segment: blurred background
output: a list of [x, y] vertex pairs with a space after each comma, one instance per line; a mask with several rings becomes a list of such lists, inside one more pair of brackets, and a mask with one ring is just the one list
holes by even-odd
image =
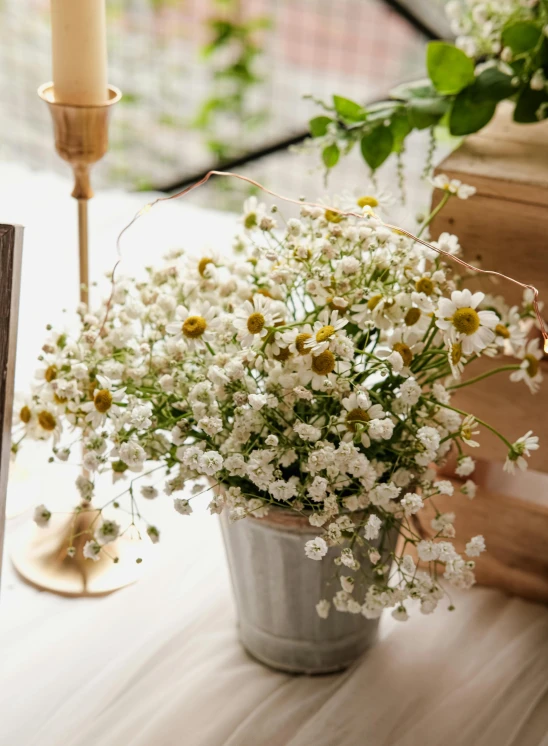
[[[448, 34], [442, 0], [403, 0], [397, 3], [380, 0], [108, 0], [109, 60], [110, 82], [121, 88], [124, 95], [111, 123], [109, 156], [95, 169], [93, 184], [135, 190], [171, 189], [187, 183], [211, 168], [234, 167], [291, 196], [317, 197], [322, 184], [318, 154], [301, 156], [306, 160], [296, 169], [291, 146], [305, 138], [309, 118], [317, 114], [317, 106], [305, 96], [328, 100], [334, 93], [367, 103], [385, 95], [394, 84], [422, 76], [425, 41]], [[67, 174], [66, 167], [53, 151], [49, 113], [36, 94], [37, 86], [51, 77], [49, 0], [0, 0], [0, 85], [4, 95], [0, 112], [0, 160]], [[368, 178], [367, 170], [357, 155], [343, 161], [329, 186], [332, 193], [351, 181], [355, 186]], [[242, 185], [224, 183], [215, 187], [215, 208], [234, 208], [241, 200]], [[408, 157], [408, 167], [413, 171], [413, 157]], [[419, 169], [423, 154], [415, 160]], [[194, 198], [204, 201], [203, 192]]]

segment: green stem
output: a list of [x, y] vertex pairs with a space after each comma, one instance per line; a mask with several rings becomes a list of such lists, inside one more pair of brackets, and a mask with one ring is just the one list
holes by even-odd
[[437, 215], [443, 208], [447, 203], [451, 196], [451, 192], [446, 191], [440, 202], [437, 206], [429, 215], [424, 221], [421, 226], [419, 232], [417, 233], [417, 237], [420, 238], [423, 232]]
[[489, 377], [498, 373], [520, 369], [521, 365], [507, 365], [494, 369], [463, 382], [447, 387], [447, 390], [452, 390], [461, 388], [478, 382]]
[[[514, 449], [512, 445], [505, 437], [489, 424], [472, 415], [477, 423], [481, 426], [486, 428], [496, 436], [507, 446], [509, 450]], [[470, 416], [470, 413], [464, 411], [459, 409], [443, 403], [436, 400], [431, 399], [432, 402], [440, 406], [458, 413], [463, 416]]]

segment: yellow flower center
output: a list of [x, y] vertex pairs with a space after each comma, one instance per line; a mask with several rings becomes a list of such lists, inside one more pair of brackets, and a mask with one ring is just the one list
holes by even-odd
[[433, 293], [434, 289], [434, 284], [431, 279], [427, 278], [428, 277], [423, 277], [418, 280], [415, 285], [417, 292], [422, 293], [429, 296]]
[[316, 341], [320, 343], [324, 341], [329, 338], [335, 334], [335, 328], [331, 325], [325, 325], [318, 330], [316, 334]]
[[464, 307], [457, 310], [451, 319], [454, 327], [460, 333], [467, 335], [472, 335], [480, 328], [480, 321], [478, 313], [473, 309], [469, 307]]
[[451, 357], [451, 361], [453, 365], [457, 365], [461, 361], [462, 355], [462, 347], [460, 343], [455, 343], [451, 345], [450, 355]]
[[463, 428], [461, 432], [461, 435], [464, 440], [470, 440], [472, 437], [472, 432], [471, 428]]
[[247, 327], [248, 331], [252, 334], [259, 334], [265, 326], [265, 319], [263, 315], [259, 312], [255, 312], [250, 315], [247, 322]]
[[313, 356], [312, 361], [312, 370], [317, 374], [326, 376], [335, 370], [335, 356], [328, 350], [327, 350], [317, 356]]
[[310, 353], [310, 348], [305, 347], [305, 342], [312, 337], [307, 333], [301, 333], [297, 335], [295, 341], [295, 345], [300, 355], [305, 355]]
[[193, 339], [201, 337], [207, 329], [207, 321], [201, 316], [189, 316], [184, 322], [182, 326], [182, 333], [188, 338]]
[[94, 403], [95, 407], [97, 411], [103, 414], [107, 412], [111, 408], [113, 399], [112, 395], [110, 391], [106, 389], [102, 389], [95, 394]]
[[370, 298], [367, 303], [367, 308], [371, 311], [373, 311], [382, 299], [382, 295], [378, 294], [380, 295], [375, 295]]
[[409, 346], [404, 343], [398, 342], [393, 345], [393, 350], [400, 354], [405, 366], [409, 366], [413, 359], [413, 354]]
[[362, 208], [369, 207], [373, 208], [377, 207], [379, 203], [377, 199], [373, 196], [361, 196], [357, 201], [357, 205]]
[[271, 298], [273, 297], [269, 290], [265, 288], [258, 288], [255, 293], [266, 297]]
[[198, 270], [199, 274], [203, 277], [206, 269], [209, 264], [214, 264], [213, 259], [206, 257], [204, 257], [199, 261], [198, 266]]
[[326, 209], [324, 214], [327, 221], [333, 223], [340, 223], [343, 219], [343, 215], [335, 211], [328, 209]]
[[346, 416], [346, 426], [348, 430], [352, 432], [356, 432], [358, 424], [365, 424], [369, 422], [370, 418], [367, 412], [360, 408], [355, 408], [350, 411]]
[[421, 311], [419, 308], [411, 307], [407, 312], [404, 319], [404, 323], [408, 326], [412, 326], [418, 322], [421, 316]]
[[526, 370], [528, 375], [532, 378], [536, 376], [539, 370], [539, 361], [535, 356], [531, 354], [527, 354], [524, 359], [527, 361], [527, 366]]
[[67, 397], [65, 397], [59, 396], [56, 392], [54, 395], [54, 401], [58, 404], [65, 404], [67, 401]]
[[57, 422], [55, 417], [48, 411], [44, 410], [38, 414], [38, 421], [43, 430], [49, 431], [53, 431], [55, 429]]
[[45, 374], [45, 379], [48, 383], [53, 381], [57, 376], [58, 370], [56, 366], [55, 365], [51, 365], [46, 369]]
[[25, 405], [21, 409], [19, 414], [20, 418], [21, 421], [26, 424], [30, 421], [31, 417], [31, 411], [29, 407]]
[[495, 333], [499, 336], [503, 337], [505, 339], [509, 339], [510, 337], [510, 333], [507, 327], [502, 324], [497, 324], [495, 328]]
[[245, 228], [249, 230], [253, 228], [257, 225], [257, 217], [256, 213], [252, 212], [246, 215], [244, 220], [244, 224]]
[[289, 348], [281, 348], [279, 353], [278, 354], [273, 356], [275, 360], [282, 362], [284, 362], [288, 360], [290, 356], [290, 353]]

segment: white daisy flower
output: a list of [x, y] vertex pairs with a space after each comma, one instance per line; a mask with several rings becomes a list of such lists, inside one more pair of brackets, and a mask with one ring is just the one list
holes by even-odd
[[473, 436], [479, 434], [480, 430], [473, 430], [477, 425], [477, 421], [473, 415], [468, 414], [464, 419], [461, 425], [460, 436], [463, 442], [470, 447], [479, 447], [479, 443], [473, 439]]
[[377, 292], [374, 292], [365, 303], [357, 304], [350, 307], [353, 314], [352, 321], [358, 325], [361, 329], [366, 329], [373, 326], [383, 330], [388, 330], [403, 319], [404, 314], [404, 310], [394, 297]]
[[543, 380], [543, 376], [540, 367], [540, 361], [543, 357], [543, 352], [538, 338], [534, 338], [528, 342], [521, 355], [522, 361], [519, 369], [510, 373], [510, 380], [514, 382], [523, 381], [528, 387], [532, 393], [536, 394]]
[[262, 203], [259, 202], [256, 196], [251, 196], [243, 203], [243, 214], [242, 221], [243, 225], [246, 230], [252, 230], [257, 227], [258, 227], [262, 219], [266, 213], [266, 206]]
[[[54, 443], [58, 443], [60, 439], [62, 430], [61, 420], [55, 411], [53, 406], [49, 406], [44, 403], [38, 403], [32, 413], [32, 418], [26, 423], [26, 431], [29, 437], [38, 440], [47, 440], [52, 438]], [[27, 417], [27, 412], [23, 411], [23, 417]]]
[[386, 190], [378, 188], [371, 184], [366, 186], [366, 188], [361, 190], [356, 190], [352, 193], [348, 192], [344, 192], [341, 196], [341, 203], [345, 211], [357, 213], [356, 212], [363, 211], [366, 215], [373, 212], [380, 213], [386, 213], [388, 209], [394, 205], [396, 201], [392, 193]]
[[330, 340], [341, 330], [347, 325], [349, 319], [339, 318], [339, 310], [330, 311], [327, 307], [320, 312], [317, 320], [314, 324], [312, 331], [312, 336], [304, 342], [304, 347], [311, 350], [314, 355], [318, 355], [328, 349], [330, 345]]
[[364, 447], [367, 448], [371, 445], [371, 438], [367, 431], [372, 420], [381, 420], [385, 418], [386, 414], [380, 404], [372, 404], [369, 398], [365, 392], [358, 393], [354, 392], [341, 401], [344, 410], [341, 411], [341, 418], [336, 430], [346, 433], [342, 436], [343, 441], [348, 442], [358, 438]]
[[448, 360], [451, 370], [452, 375], [456, 380], [460, 379], [461, 375], [464, 370], [464, 367], [466, 360], [463, 354], [462, 345], [460, 342], [451, 341], [450, 339], [446, 339], [445, 344], [447, 351]]
[[514, 474], [517, 469], [523, 471], [527, 470], [528, 465], [525, 457], [530, 457], [531, 453], [539, 448], [539, 440], [538, 436], [533, 436], [532, 431], [528, 431], [525, 435], [518, 439], [512, 446], [509, 452], [503, 468], [508, 473]]
[[273, 306], [272, 300], [260, 294], [255, 294], [252, 301], [246, 300], [234, 313], [233, 324], [237, 332], [237, 336], [243, 347], [248, 347], [263, 340], [267, 336], [269, 329], [281, 321]]
[[197, 304], [190, 310], [183, 306], [178, 306], [176, 310], [176, 315], [177, 321], [173, 321], [166, 325], [166, 333], [173, 335], [175, 340], [183, 339], [191, 351], [203, 347], [214, 340], [214, 331], [220, 327], [220, 319], [218, 315], [218, 309], [212, 306], [208, 301], [204, 302]]
[[459, 198], [464, 200], [472, 196], [476, 193], [476, 188], [472, 186], [463, 183], [457, 179], [449, 179], [449, 177], [444, 174], [437, 174], [431, 181], [433, 186]]
[[336, 385], [338, 376], [347, 374], [351, 366], [345, 361], [337, 360], [334, 354], [330, 350], [326, 350], [318, 355], [312, 355], [304, 357], [297, 361], [299, 366], [299, 382], [305, 386], [310, 384], [313, 389], [319, 391], [334, 387]]
[[381, 347], [374, 352], [378, 358], [387, 360], [392, 367], [395, 373], [407, 376], [411, 375], [410, 366], [413, 360], [414, 356], [421, 353], [424, 347], [422, 340], [422, 335], [412, 330], [397, 328], [387, 341], [390, 346], [388, 349]]
[[108, 378], [98, 375], [96, 379], [97, 381], [97, 386], [93, 394], [93, 401], [87, 403], [81, 406], [82, 411], [87, 413], [85, 419], [94, 429], [100, 428], [104, 423], [108, 417], [117, 416], [121, 411], [119, 405], [124, 399], [126, 390], [125, 387], [113, 392], [113, 383]]
[[485, 294], [478, 292], [473, 294], [466, 288], [462, 291], [453, 291], [451, 299], [443, 298], [439, 300], [436, 312], [437, 319], [436, 323], [439, 328], [446, 333], [447, 337], [453, 341], [461, 343], [463, 354], [468, 355], [480, 352], [495, 340], [495, 335], [493, 329], [498, 321], [497, 315], [492, 311], [477, 311], [476, 309], [483, 299]]

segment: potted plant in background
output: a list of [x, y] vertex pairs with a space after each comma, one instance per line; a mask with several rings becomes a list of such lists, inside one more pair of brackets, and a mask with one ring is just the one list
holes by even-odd
[[537, 123], [548, 117], [548, 10], [544, 2], [513, 0], [503, 3], [496, 3], [450, 0], [446, 7], [457, 37], [455, 44], [439, 41], [428, 43], [426, 55], [427, 79], [403, 84], [393, 90], [389, 99], [367, 107], [335, 94], [332, 104], [321, 104], [326, 113], [310, 120], [310, 132], [320, 151], [326, 170], [335, 167], [340, 157], [359, 144], [364, 161], [373, 172], [393, 153], [401, 157], [407, 138], [412, 131], [430, 129], [433, 144], [426, 167], [427, 174], [431, 168], [434, 149], [434, 127], [445, 127], [452, 136], [461, 137], [478, 132], [489, 123], [501, 101], [508, 100], [514, 104], [513, 118], [516, 123]]
[[[470, 537], [463, 555], [454, 549], [454, 513], [436, 511], [431, 538], [423, 539], [415, 519], [422, 506], [454, 491], [452, 482], [437, 477], [436, 468], [456, 448], [459, 474], [467, 479], [475, 467], [466, 446], [474, 446], [477, 431], [491, 426], [452, 406], [451, 397], [463, 370], [484, 355], [494, 359], [510, 346], [521, 356], [528, 354], [521, 325], [532, 315], [530, 302], [511, 312], [500, 304], [494, 311], [482, 293], [472, 294], [436, 251], [387, 226], [366, 207], [363, 217], [303, 203], [299, 217], [280, 222], [276, 206], [269, 211], [253, 197], [246, 203], [234, 255], [170, 253], [162, 267], [148, 269], [148, 280], [118, 279], [110, 299], [95, 312], [80, 308], [80, 328], [75, 336], [53, 332], [42, 351], [39, 381], [17, 415], [19, 436], [52, 441], [55, 460], [82, 454], [88, 476], [78, 476], [77, 488], [95, 513], [88, 530], [69, 548], [93, 561], [104, 554], [128, 524], [143, 526], [154, 543], [160, 538], [159, 527], [147, 524], [140, 497], [170, 496], [175, 511], [186, 517], [199, 493], [210, 492], [210, 513], [220, 513], [238, 608], [242, 643], [258, 659], [283, 670], [318, 673], [347, 667], [371, 642], [382, 610], [391, 608], [394, 618], [405, 621], [415, 605], [430, 614], [446, 596], [445, 586], [470, 587], [474, 581], [474, 559], [485, 549], [482, 536]], [[527, 468], [526, 457], [538, 447], [538, 439], [529, 432], [513, 443], [498, 433], [510, 470]], [[102, 472], [123, 483], [132, 510], [120, 512], [120, 498], [103, 505], [95, 481]], [[45, 505], [37, 507], [36, 522], [46, 526], [51, 513]], [[467, 197], [471, 190], [451, 183], [446, 194]], [[460, 491], [472, 498], [475, 484], [468, 478]], [[488, 375], [521, 367], [494, 364]], [[184, 487], [197, 480], [191, 493]]]

